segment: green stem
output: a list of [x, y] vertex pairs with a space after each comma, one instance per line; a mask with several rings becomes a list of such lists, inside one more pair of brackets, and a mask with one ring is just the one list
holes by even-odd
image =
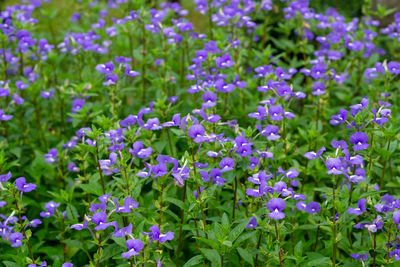
[[[177, 251], [176, 266], [178, 267], [179, 265], [179, 261], [180, 255], [179, 255], [181, 247], [182, 237], [182, 230], [184, 218], [184, 209], [181, 208], [181, 213], [180, 224], [179, 235]], [[182, 202], [185, 202], [186, 197], [187, 181], [186, 179], [184, 182], [184, 189], [182, 198]]]
[[258, 265], [258, 259], [259, 255], [258, 251], [260, 247], [262, 237], [263, 231], [264, 230], [260, 229], [260, 232], [257, 244], [257, 253], [255, 259], [255, 265], [253, 266], [257, 267]]
[[[199, 205], [200, 207], [203, 224], [204, 229], [202, 230], [205, 230], [206, 224], [206, 220], [203, 207], [202, 205], [201, 194], [199, 187], [199, 185], [197, 179], [197, 173], [195, 163], [194, 146], [194, 144], [193, 143], [192, 150], [192, 156], [194, 177], [195, 182], [196, 186], [197, 196], [198, 194]], [[207, 239], [208, 237], [208, 236], [206, 232], [205, 233]]]
[[388, 233], [387, 246], [386, 264], [386, 267], [390, 266], [389, 265], [390, 259], [390, 244], [391, 234], [392, 222], [389, 227]]
[[98, 243], [97, 251], [98, 257], [96, 266], [99, 267], [100, 267], [100, 263], [101, 257], [100, 258], [101, 252], [101, 234], [99, 234]]
[[[380, 191], [382, 188], [383, 184], [386, 170], [387, 162], [389, 160], [384, 160], [384, 164], [381, 177], [379, 185]], [[387, 146], [387, 150], [389, 150], [390, 144], [391, 143], [390, 139]]]
[[146, 99], [145, 83], [146, 73], [146, 35], [145, 28], [144, 15], [142, 18], [142, 74], [141, 72], [142, 78], [142, 103], [145, 103]]
[[[4, 39], [2, 41], [2, 53], [3, 57], [4, 71], [4, 80], [7, 80], [8, 79], [7, 68], [7, 64], [8, 66], [6, 59], [6, 52]], [[5, 36], [3, 36], [1, 37], [5, 38]]]
[[376, 265], [376, 257], [377, 253], [376, 248], [376, 238], [377, 234], [375, 231], [373, 241], [374, 252], [373, 259], [373, 267], [377, 266]]
[[18, 221], [21, 226], [22, 233], [24, 238], [26, 241], [29, 255], [33, 263], [35, 262], [32, 251], [31, 246], [26, 234], [25, 229], [22, 223], [21, 209], [18, 203], [17, 197], [15, 192], [12, 193], [14, 200], [16, 209], [18, 213]]
[[333, 219], [333, 257], [332, 262], [333, 260], [332, 266], [335, 267], [336, 265], [336, 255], [337, 251], [336, 234], [336, 230], [337, 232], [336, 225], [336, 211], [335, 207], [336, 197], [335, 193], [336, 187], [335, 181], [333, 181], [332, 190], [333, 188], [333, 207], [332, 211]]
[[283, 252], [283, 248], [282, 248], [280, 239], [279, 234], [279, 233], [276, 221], [274, 219], [274, 225], [275, 229], [276, 239], [278, 241], [279, 245], [279, 263], [280, 267], [284, 266], [282, 256]]
[[210, 5], [211, 0], [208, 0], [207, 3], [207, 11], [209, 27], [209, 31], [210, 39], [212, 40], [214, 39], [213, 34], [213, 29], [212, 16], [212, 12], [211, 3]]
[[318, 244], [318, 240], [320, 228], [319, 222], [320, 223], [319, 221], [318, 224], [316, 234], [315, 242], [314, 246], [312, 250], [313, 252], [316, 251], [317, 246]]
[[237, 190], [238, 184], [237, 177], [235, 174], [234, 187], [234, 196], [233, 200], [232, 215], [232, 222], [235, 218], [236, 205], [237, 199]]
[[103, 194], [105, 194], [106, 190], [105, 189], [105, 185], [102, 172], [99, 161], [99, 155], [98, 142], [96, 139], [96, 151], [95, 158], [96, 164], [98, 168], [100, 176], [101, 181], [102, 189]]

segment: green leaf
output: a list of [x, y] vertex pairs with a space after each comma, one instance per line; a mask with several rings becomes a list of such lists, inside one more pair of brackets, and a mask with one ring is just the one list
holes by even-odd
[[185, 263], [183, 267], [190, 267], [201, 263], [205, 260], [203, 260], [203, 256], [202, 255], [199, 255], [192, 257], [190, 260]]
[[103, 256], [102, 257], [101, 261], [103, 262], [108, 259], [116, 255], [121, 253], [122, 251], [121, 247], [117, 244], [113, 244], [106, 247], [105, 247]]
[[257, 231], [250, 231], [252, 232], [248, 232], [243, 234], [238, 237], [234, 244], [234, 247], [236, 247], [240, 245], [240, 243], [250, 238], [251, 238], [256, 235]]
[[228, 238], [229, 241], [234, 242], [241, 234], [244, 230], [248, 223], [246, 220], [238, 225], [229, 233]]
[[214, 233], [216, 237], [220, 242], [225, 239], [226, 235], [224, 228], [218, 223], [215, 223], [214, 228]]
[[230, 228], [230, 224], [229, 219], [226, 213], [225, 212], [222, 216], [221, 222], [223, 227], [226, 229], [229, 229]]
[[3, 261], [2, 263], [7, 267], [18, 267], [21, 266], [16, 263], [9, 261]]
[[303, 248], [302, 241], [299, 241], [296, 245], [294, 249], [294, 254], [297, 258], [298, 257], [302, 256], [303, 250]]
[[89, 179], [89, 183], [87, 184], [79, 184], [78, 186], [84, 191], [95, 195], [100, 196], [103, 194], [102, 188], [98, 180], [99, 180], [99, 175], [97, 172], [96, 174], [90, 177]]
[[62, 242], [64, 243], [68, 246], [71, 247], [82, 248], [82, 243], [79, 241], [77, 240], [67, 239]]
[[93, 194], [99, 196], [103, 195], [102, 194], [102, 189], [100, 185], [98, 184], [78, 184], [79, 188], [80, 188], [87, 193]]
[[29, 240], [32, 235], [32, 231], [29, 229], [25, 231], [27, 241], [28, 240]]
[[242, 248], [238, 247], [240, 248], [237, 248], [237, 250], [240, 256], [248, 263], [249, 263], [252, 267], [254, 263], [253, 260], [253, 255], [246, 250]]
[[200, 248], [201, 251], [208, 260], [211, 261], [212, 264], [217, 266], [221, 266], [220, 256], [218, 252], [214, 250], [210, 249], [202, 248]]
[[184, 202], [178, 199], [170, 197], [167, 197], [166, 199], [165, 197], [165, 201], [169, 202], [177, 206], [185, 211], [187, 211], [188, 207]]
[[320, 266], [324, 266], [329, 265], [329, 259], [328, 257], [324, 257], [322, 254], [311, 252], [313, 253], [307, 253], [308, 258], [309, 260], [305, 263], [305, 267]]
[[203, 237], [194, 237], [201, 242], [205, 243], [206, 244], [212, 248], [216, 250], [219, 250], [220, 245], [219, 244], [219, 243], [211, 239], [207, 239]]
[[222, 244], [228, 247], [232, 247], [232, 242], [227, 240], [225, 240]]
[[162, 152], [166, 146], [167, 145], [167, 141], [159, 141], [155, 143], [154, 142], [154, 147], [158, 153], [162, 153]]

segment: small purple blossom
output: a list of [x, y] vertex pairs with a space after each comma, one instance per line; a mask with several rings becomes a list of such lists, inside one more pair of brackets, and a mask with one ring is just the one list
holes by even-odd
[[147, 235], [150, 237], [150, 241], [158, 241], [161, 243], [165, 243], [163, 242], [169, 241], [174, 239], [174, 232], [168, 232], [165, 234], [161, 234], [161, 233], [157, 224], [153, 226], [148, 229], [152, 232], [146, 233], [145, 231], [143, 234]]
[[285, 214], [282, 211], [285, 209], [286, 205], [285, 201], [281, 198], [273, 198], [269, 200], [267, 204], [267, 209], [271, 212], [267, 214], [271, 219], [278, 220], [284, 219], [285, 218]]
[[357, 151], [366, 149], [369, 147], [368, 140], [368, 136], [363, 132], [355, 132], [350, 138], [349, 142], [352, 144], [354, 144], [353, 149]]
[[30, 192], [36, 189], [37, 186], [35, 184], [31, 183], [26, 183], [26, 179], [24, 177], [20, 177], [15, 180], [15, 185], [19, 191], [27, 193], [28, 192]]

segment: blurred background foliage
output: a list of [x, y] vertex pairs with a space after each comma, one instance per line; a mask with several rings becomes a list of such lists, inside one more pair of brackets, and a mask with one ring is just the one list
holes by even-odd
[[[309, 0], [311, 6], [318, 12], [323, 12], [330, 7], [336, 8], [339, 12], [341, 14], [347, 17], [361, 17], [363, 14], [363, 5], [370, 6], [375, 10], [377, 9], [378, 5], [385, 6], [388, 8], [393, 8], [389, 15], [384, 19], [380, 19], [383, 23], [380, 25], [384, 26], [393, 21], [393, 13], [400, 10], [400, 0]], [[46, 10], [57, 10], [51, 14], [41, 13], [42, 20], [39, 19], [39, 23], [32, 30], [38, 33], [43, 32], [43, 30], [57, 31], [58, 34], [54, 34], [55, 38], [61, 38], [66, 33], [66, 29], [69, 29], [69, 23], [72, 13], [78, 11], [85, 13], [84, 5], [75, 0], [51, 0], [50, 6], [51, 5], [55, 6]], [[170, 2], [179, 2], [183, 7], [189, 11], [190, 19], [198, 32], [204, 32], [206, 22], [201, 14], [195, 10], [195, 5], [192, 0], [169, 0]], [[166, 0], [130, 0], [133, 7], [139, 8], [144, 1], [155, 6], [160, 3], [168, 1]], [[6, 6], [20, 3], [26, 3], [31, 1], [29, 0], [0, 0], [0, 9], [3, 10]], [[110, 15], [113, 17], [120, 17], [121, 10], [112, 10]], [[274, 0], [274, 2], [281, 7], [284, 5], [281, 1]], [[57, 39], [55, 40], [49, 40], [53, 43], [61, 42], [62, 40]], [[87, 2], [92, 0], [83, 0], [80, 2]], [[109, 1], [107, 0], [98, 0], [101, 1]]]
[[[361, 16], [361, 12], [363, 0], [311, 0], [310, 2], [311, 6], [315, 8], [319, 12], [326, 10], [329, 7], [334, 7], [340, 11], [340, 13], [353, 17], [357, 16]], [[3, 10], [5, 6], [23, 2], [24, 1], [18, 0], [0, 0], [0, 6]], [[185, 7], [190, 10], [194, 9], [193, 1], [189, 0], [183, 0], [179, 1], [176, 1], [181, 3]], [[72, 1], [73, 2], [77, 2], [74, 0], [52, 0], [53, 5], [54, 4], [62, 6], [66, 4], [70, 5]], [[163, 1], [157, 1], [160, 2], [165, 2]]]
[[[398, 7], [398, 11], [400, 11], [400, 0], [310, 0], [310, 6], [314, 7], [317, 12], [324, 12], [327, 8], [332, 7], [336, 8], [340, 13], [348, 17], [362, 17], [362, 6], [366, 1], [370, 1], [375, 8], [379, 4], [390, 7]], [[71, 2], [77, 3], [77, 0], [52, 0], [52, 5], [58, 5], [60, 9], [68, 6], [69, 10], [71, 10]], [[180, 4], [191, 12], [191, 14], [194, 14], [194, 5], [192, 0], [170, 0], [170, 2], [180, 2]], [[29, 0], [0, 0], [0, 8], [3, 10], [6, 6], [19, 3], [29, 2]], [[160, 3], [168, 0], [148, 0], [146, 2], [158, 2]]]

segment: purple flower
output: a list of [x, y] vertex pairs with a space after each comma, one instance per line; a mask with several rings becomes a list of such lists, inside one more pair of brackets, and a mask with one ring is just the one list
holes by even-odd
[[78, 99], [74, 99], [73, 103], [72, 101], [72, 106], [71, 110], [74, 114], [75, 113], [79, 111], [82, 110], [82, 109], [85, 105], [85, 99], [84, 99], [76, 98]]
[[132, 60], [131, 58], [120, 56], [115, 56], [115, 61], [117, 64], [121, 64], [131, 62]]
[[227, 179], [222, 178], [222, 173], [220, 169], [216, 168], [215, 168], [211, 170], [209, 175], [213, 180], [213, 184], [215, 183], [219, 186], [223, 186], [226, 180]]
[[162, 124], [162, 127], [166, 127], [179, 126], [180, 122], [180, 114], [178, 113], [179, 114], [174, 114], [172, 118], [172, 121], [169, 121]]
[[[373, 79], [377, 78], [379, 73], [376, 68], [367, 68], [364, 72], [364, 76], [368, 79]], [[366, 80], [366, 82], [369, 82], [369, 80]]]
[[307, 206], [304, 201], [300, 201], [296, 203], [296, 208], [299, 210], [305, 210], [306, 206]]
[[4, 174], [0, 175], [0, 183], [8, 181], [12, 176], [12, 173], [10, 172], [6, 173], [8, 174]]
[[348, 208], [347, 212], [350, 214], [360, 215], [364, 212], [366, 212], [365, 204], [367, 201], [367, 200], [363, 198], [359, 200], [357, 204], [358, 206], [359, 207], [355, 209], [350, 207], [351, 208]]
[[78, 12], [76, 12], [72, 14], [71, 17], [71, 22], [75, 22], [80, 20], [81, 18], [81, 14]]
[[[197, 190], [194, 190], [193, 195], [194, 193], [195, 198], [198, 199], [198, 194]], [[199, 189], [200, 195], [204, 190], [204, 188], [203, 187], [199, 187]]]
[[347, 149], [348, 147], [347, 143], [345, 143], [347, 142], [343, 140], [337, 141], [333, 139], [331, 142], [332, 147], [336, 149]]
[[129, 236], [133, 235], [132, 234], [132, 229], [133, 227], [131, 223], [129, 225], [123, 228], [122, 228], [115, 232], [114, 237], [124, 237], [128, 235]]
[[0, 97], [6, 97], [10, 95], [10, 92], [8, 88], [0, 88]]
[[115, 85], [117, 83], [118, 79], [118, 75], [114, 73], [108, 73], [107, 75], [106, 73], [105, 80], [107, 81], [103, 82], [103, 85], [107, 86], [111, 85]]
[[362, 110], [367, 108], [369, 104], [369, 100], [365, 97], [363, 97], [361, 103], [359, 104], [357, 104], [350, 106], [351, 112], [351, 114], [354, 118], [356, 115], [356, 114]]
[[138, 157], [142, 159], [144, 159], [150, 157], [152, 153], [152, 147], [144, 148], [143, 147], [143, 143], [140, 141], [136, 141], [133, 145], [133, 149], [130, 148], [129, 151], [133, 156]]
[[388, 70], [391, 73], [396, 75], [400, 74], [400, 64], [397, 62], [392, 61], [387, 64]]
[[71, 225], [71, 227], [69, 228], [74, 229], [80, 231], [87, 228], [88, 227], [89, 219], [86, 215], [85, 215], [83, 224], [75, 224]]
[[349, 142], [352, 144], [354, 144], [353, 149], [357, 151], [366, 149], [369, 147], [368, 140], [368, 136], [363, 132], [355, 132], [350, 138]]
[[151, 166], [151, 172], [153, 175], [153, 177], [160, 177], [167, 174], [168, 173], [167, 169], [167, 165], [164, 163], [159, 163], [159, 164]]
[[249, 113], [248, 116], [248, 117], [252, 118], [256, 118], [257, 120], [262, 121], [266, 119], [267, 115], [265, 107], [261, 106], [258, 106], [257, 108], [257, 112], [253, 113]]
[[121, 257], [124, 258], [130, 258], [135, 255], [140, 255], [140, 253], [139, 253], [144, 247], [144, 246], [143, 242], [139, 239], [128, 239], [126, 242], [126, 244], [128, 251], [121, 254]]
[[[349, 179], [351, 182], [356, 184], [362, 182], [360, 181], [365, 180], [365, 177], [366, 173], [365, 169], [359, 168], [358, 167], [355, 171], [355, 174], [350, 176]], [[351, 158], [350, 161], [353, 164], [362, 164], [362, 158], [361, 161], [356, 161], [358, 157], [362, 157], [358, 155], [355, 155], [357, 156]]]
[[92, 222], [96, 225], [97, 225], [94, 229], [98, 231], [100, 230], [104, 230], [109, 227], [113, 225], [116, 230], [118, 228], [116, 224], [116, 222], [111, 222], [107, 223], [107, 215], [105, 212], [101, 211], [94, 214], [93, 215], [91, 219]]
[[137, 117], [132, 115], [127, 115], [129, 116], [124, 119], [120, 121], [120, 126], [124, 127], [128, 127], [135, 124], [137, 120]]
[[267, 135], [267, 140], [276, 140], [280, 138], [280, 135], [278, 135], [279, 129], [279, 127], [274, 125], [268, 125], [263, 129], [261, 131], [261, 126], [259, 125], [255, 126], [260, 130], [262, 136], [263, 134], [263, 136]]
[[351, 254], [351, 257], [355, 259], [357, 261], [367, 261], [369, 256], [368, 252], [364, 253], [366, 254]]
[[79, 172], [80, 170], [79, 166], [78, 168], [77, 165], [73, 162], [69, 162], [67, 166], [68, 170], [68, 171], [73, 172]]
[[398, 211], [393, 212], [393, 222], [399, 225], [400, 223], [400, 210], [396, 210]]
[[253, 216], [249, 222], [246, 227], [246, 228], [250, 229], [248, 228], [253, 228], [257, 227], [257, 217]]
[[14, 93], [12, 97], [13, 101], [18, 105], [22, 105], [24, 103], [24, 99], [17, 94]]
[[48, 217], [46, 218], [53, 216], [56, 209], [56, 208], [60, 206], [60, 203], [57, 203], [53, 201], [51, 201], [47, 203], [46, 202], [45, 207], [46, 211], [44, 211], [40, 212], [40, 216], [43, 217]]
[[107, 74], [111, 73], [114, 69], [114, 65], [113, 61], [109, 61], [111, 62], [108, 62], [104, 64], [99, 64], [94, 68], [101, 73], [106, 74]]
[[52, 148], [48, 153], [44, 155], [45, 161], [45, 162], [50, 163], [48, 164], [55, 163], [57, 160], [58, 150], [56, 148]]
[[281, 211], [285, 210], [286, 204], [284, 200], [280, 198], [273, 198], [269, 200], [267, 204], [267, 209], [271, 212], [267, 214], [271, 219], [278, 220], [285, 218], [285, 214]]
[[363, 223], [356, 225], [354, 225], [355, 228], [359, 227], [359, 229], [367, 229], [371, 234], [371, 232], [373, 233], [377, 232], [378, 229], [382, 229], [384, 223], [381, 216], [379, 214], [376, 219], [372, 222], [374, 223]]
[[194, 125], [193, 125], [189, 128], [188, 133], [189, 137], [191, 137], [195, 143], [200, 143], [206, 141], [207, 139], [208, 138], [204, 137], [205, 131], [204, 127], [202, 125], [198, 124]]
[[169, 241], [174, 239], [174, 232], [168, 232], [165, 234], [161, 234], [159, 229], [158, 225], [155, 225], [151, 227], [148, 229], [152, 232], [146, 233], [146, 232], [142, 234], [148, 235], [150, 237], [150, 241], [158, 241], [161, 243], [165, 243], [163, 242]]
[[342, 172], [343, 165], [340, 159], [338, 158], [330, 158], [326, 160], [325, 164], [327, 169], [328, 169], [327, 173], [330, 174], [336, 175], [344, 173]]
[[115, 201], [116, 207], [116, 212], [123, 213], [129, 213], [133, 210], [131, 209], [138, 208], [139, 206], [139, 205], [134, 199], [130, 197], [126, 197], [124, 200], [124, 205], [120, 207], [117, 201]]
[[220, 57], [215, 58], [215, 60], [217, 67], [223, 69], [231, 67], [236, 63], [234, 61], [233, 63], [231, 56], [229, 54], [225, 54]]
[[220, 161], [219, 166], [221, 168], [221, 172], [224, 172], [233, 170], [234, 168], [235, 163], [233, 159], [229, 157], [226, 157], [224, 158]]
[[23, 235], [19, 232], [15, 232], [10, 235], [9, 240], [11, 243], [11, 247], [20, 247], [22, 245]]
[[130, 65], [128, 64], [126, 64], [124, 65], [125, 69], [125, 74], [131, 77], [135, 77], [140, 75], [140, 73], [136, 71], [130, 69]]
[[29, 86], [28, 84], [24, 84], [24, 82], [22, 81], [16, 81], [16, 83], [15, 83], [17, 88], [21, 90], [24, 90], [28, 88]]
[[326, 71], [326, 65], [324, 64], [316, 64], [311, 68], [310, 73], [311, 77], [316, 80], [322, 78], [324, 75]]
[[205, 109], [213, 107], [216, 105], [217, 97], [217, 96], [214, 92], [210, 91], [205, 91], [202, 96], [202, 100], [205, 102], [202, 105], [203, 108]]
[[325, 94], [325, 91], [326, 87], [324, 83], [322, 82], [318, 81], [314, 83], [311, 88], [312, 88], [312, 94], [315, 95], [321, 95]]
[[142, 124], [142, 127], [147, 130], [153, 130], [151, 131], [158, 130], [162, 129], [162, 126], [158, 125], [161, 123], [159, 123], [159, 119], [157, 118], [150, 118], [150, 120], [149, 118], [145, 124]]
[[334, 115], [331, 117], [330, 124], [334, 126], [340, 125], [344, 123], [347, 119], [348, 111], [344, 109], [341, 109], [337, 115]]
[[307, 159], [312, 160], [321, 156], [324, 151], [326, 150], [325, 147], [323, 147], [317, 152], [311, 151], [304, 154], [304, 155]]
[[26, 180], [24, 177], [20, 177], [15, 180], [15, 184], [18, 190], [22, 192], [30, 192], [34, 190], [35, 190], [36, 186], [35, 184], [29, 183], [27, 185]]
[[285, 84], [283, 85], [278, 86], [277, 90], [277, 94], [281, 97], [287, 96], [292, 94], [292, 90], [291, 87]]
[[321, 209], [320, 204], [316, 202], [313, 201], [311, 202], [310, 203], [306, 205], [305, 210], [306, 212], [310, 214], [319, 213]]
[[269, 115], [271, 120], [278, 121], [282, 120], [283, 118], [284, 110], [281, 105], [274, 105], [276, 106], [271, 106], [268, 110], [268, 115]]
[[118, 169], [113, 167], [112, 165], [113, 165], [110, 159], [106, 159], [104, 160], [99, 160], [99, 164], [102, 171], [104, 175], [108, 176], [113, 174], [114, 173], [118, 173], [119, 171]]
[[13, 117], [13, 115], [6, 115], [3, 109], [0, 109], [0, 121], [8, 121], [12, 119]]

